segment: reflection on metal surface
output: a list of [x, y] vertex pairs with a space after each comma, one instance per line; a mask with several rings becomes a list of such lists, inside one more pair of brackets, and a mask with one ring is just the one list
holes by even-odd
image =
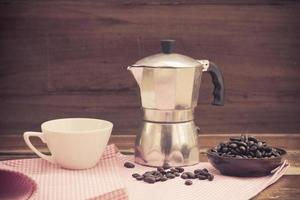
[[193, 121], [186, 122], [182, 123], [154, 123], [144, 121], [141, 129], [137, 136], [135, 150], [135, 161], [143, 165], [156, 166], [162, 166], [164, 162], [168, 162], [173, 166], [180, 166], [191, 165], [195, 164], [199, 162], [199, 152], [197, 138], [196, 128]]

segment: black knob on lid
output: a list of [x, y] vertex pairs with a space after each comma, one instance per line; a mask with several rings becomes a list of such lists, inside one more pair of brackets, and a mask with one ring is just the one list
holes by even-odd
[[162, 52], [166, 54], [168, 54], [172, 53], [172, 51], [174, 47], [175, 40], [172, 40], [168, 39], [166, 40], [161, 40], [161, 44]]

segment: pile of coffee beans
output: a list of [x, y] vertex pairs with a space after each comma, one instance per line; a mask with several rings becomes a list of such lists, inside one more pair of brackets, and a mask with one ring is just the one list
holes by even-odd
[[239, 137], [234, 137], [230, 138], [230, 141], [224, 142], [222, 142], [213, 149], [212, 148], [212, 152], [220, 156], [226, 157], [245, 158], [254, 158], [258, 159], [263, 158], [272, 158], [281, 156], [281, 152], [276, 150], [276, 149], [269, 146], [264, 141], [260, 141], [254, 137], [252, 136], [242, 135]]
[[[157, 170], [147, 171], [142, 174], [135, 173], [131, 175], [134, 178], [138, 181], [143, 181], [147, 183], [153, 184], [157, 182], [162, 182], [166, 181], [170, 179], [173, 179], [177, 177], [181, 177], [182, 179], [186, 179], [185, 181], [185, 185], [192, 185], [193, 183], [190, 179], [208, 180], [211, 181], [215, 178], [214, 177], [206, 168], [202, 169], [197, 169], [193, 171], [195, 172], [185, 172], [184, 168], [180, 167], [172, 167], [167, 163], [166, 163], [161, 167], [157, 167]], [[129, 162], [125, 162], [123, 167], [130, 168], [134, 168], [134, 164]]]

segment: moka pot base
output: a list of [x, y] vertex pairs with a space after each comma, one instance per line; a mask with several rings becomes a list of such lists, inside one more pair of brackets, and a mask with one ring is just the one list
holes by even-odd
[[195, 126], [194, 121], [183, 122], [179, 123], [163, 123], [143, 121], [140, 129], [138, 133], [136, 138], [135, 151], [135, 162], [144, 165], [156, 167], [161, 166], [166, 162], [172, 166], [185, 166], [197, 164], [199, 161], [199, 152], [198, 141], [197, 137], [198, 127]]

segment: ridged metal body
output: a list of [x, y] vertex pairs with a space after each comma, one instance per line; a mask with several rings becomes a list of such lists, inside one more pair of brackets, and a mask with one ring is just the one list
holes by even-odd
[[143, 121], [137, 134], [135, 146], [135, 161], [143, 165], [152, 166], [162, 166], [165, 162], [173, 166], [185, 166], [195, 164], [199, 162], [199, 150], [197, 136], [199, 128], [195, 126], [193, 119], [194, 109], [197, 105], [202, 72], [207, 70], [209, 66], [209, 61], [205, 60], [198, 60], [179, 54], [171, 53], [170, 45], [173, 41], [162, 41], [163, 53], [156, 54], [142, 59], [128, 67], [138, 84], [143, 112]]

